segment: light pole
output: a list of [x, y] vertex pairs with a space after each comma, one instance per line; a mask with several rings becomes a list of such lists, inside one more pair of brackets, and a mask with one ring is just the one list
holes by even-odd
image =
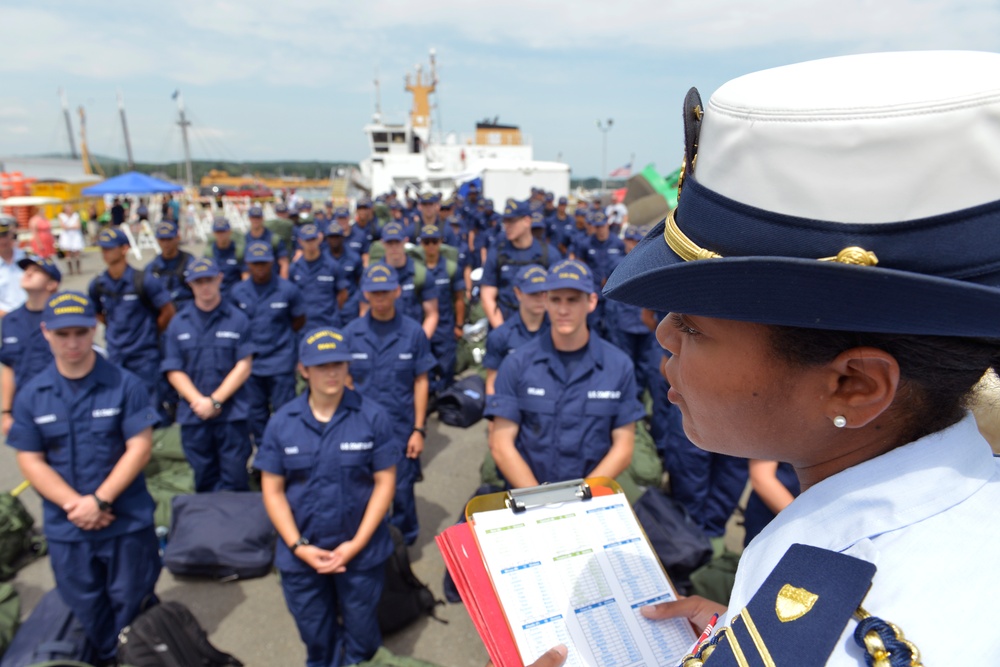
[[613, 125], [613, 119], [608, 118], [606, 122], [599, 119], [597, 121], [597, 127], [602, 133], [602, 164], [601, 183], [602, 195], [606, 188], [606, 178], [607, 176], [606, 161], [607, 135]]

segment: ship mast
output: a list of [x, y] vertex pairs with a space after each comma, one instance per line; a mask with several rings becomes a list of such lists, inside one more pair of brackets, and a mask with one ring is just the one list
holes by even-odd
[[58, 93], [60, 97], [67, 131], [67, 137], [69, 142], [71, 158], [76, 159], [80, 157], [76, 149], [73, 133], [67, 97], [63, 89], [59, 88]]
[[179, 114], [179, 119], [177, 123], [181, 128], [184, 151], [185, 155], [186, 175], [186, 187], [193, 187], [193, 177], [188, 134], [187, 128], [192, 124], [186, 118], [183, 104], [183, 100], [179, 90], [175, 90], [173, 97], [177, 102]]
[[84, 107], [82, 105], [78, 107], [78, 112], [80, 120], [81, 151], [81, 156], [83, 168], [85, 174], [93, 174], [95, 167], [98, 174], [103, 177], [105, 176], [102, 168], [96, 161], [92, 163], [89, 152], [86, 135], [86, 119]]
[[131, 171], [134, 167], [134, 163], [132, 149], [130, 141], [122, 92], [118, 91], [117, 95], [118, 105], [126, 149], [128, 169]]

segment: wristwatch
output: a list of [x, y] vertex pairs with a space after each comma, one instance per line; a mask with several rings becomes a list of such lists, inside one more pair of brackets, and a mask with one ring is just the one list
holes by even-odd
[[291, 553], [294, 554], [298, 547], [311, 544], [304, 536], [300, 536], [300, 537], [294, 544], [290, 546]]
[[103, 500], [99, 497], [95, 494], [92, 494], [95, 500], [100, 511], [103, 512], [108, 511], [112, 509], [112, 505], [108, 502]]
[[414, 426], [412, 432], [415, 432], [421, 434], [425, 439], [426, 437], [426, 429], [420, 427]]
[[223, 404], [214, 398], [215, 397], [209, 396], [212, 401], [213, 408], [217, 411], [221, 410], [223, 405]]

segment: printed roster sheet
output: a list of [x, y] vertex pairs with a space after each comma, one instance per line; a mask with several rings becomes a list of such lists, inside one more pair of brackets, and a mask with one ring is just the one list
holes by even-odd
[[530, 663], [556, 644], [564, 643], [569, 649], [566, 665], [573, 667], [675, 666], [697, 638], [686, 619], [649, 620], [640, 615], [640, 607], [677, 599], [623, 494], [613, 494], [582, 501], [537, 507], [515, 515], [510, 509], [479, 512], [473, 516], [475, 532], [482, 554], [524, 663]]

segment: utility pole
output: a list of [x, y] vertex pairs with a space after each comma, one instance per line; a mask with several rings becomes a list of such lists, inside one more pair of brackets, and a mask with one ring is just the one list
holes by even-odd
[[604, 122], [598, 118], [597, 122], [597, 127], [602, 133], [602, 150], [601, 183], [602, 195], [606, 188], [607, 169], [606, 166], [607, 142], [607, 135], [613, 125], [613, 119], [609, 118]]
[[68, 103], [66, 94], [62, 88], [59, 88], [58, 93], [60, 97], [63, 111], [70, 148], [70, 156], [74, 159], [79, 159], [80, 156], [77, 151], [75, 144]]
[[184, 151], [185, 155], [186, 177], [186, 187], [193, 187], [193, 176], [188, 134], [187, 128], [192, 124], [186, 118], [184, 109], [183, 100], [179, 90], [176, 89], [172, 97], [177, 101], [179, 114], [179, 119], [177, 123], [181, 128]]
[[134, 163], [132, 149], [130, 141], [130, 137], [127, 124], [123, 96], [119, 90], [117, 96], [118, 103], [127, 156], [127, 164], [130, 171], [134, 169]]

